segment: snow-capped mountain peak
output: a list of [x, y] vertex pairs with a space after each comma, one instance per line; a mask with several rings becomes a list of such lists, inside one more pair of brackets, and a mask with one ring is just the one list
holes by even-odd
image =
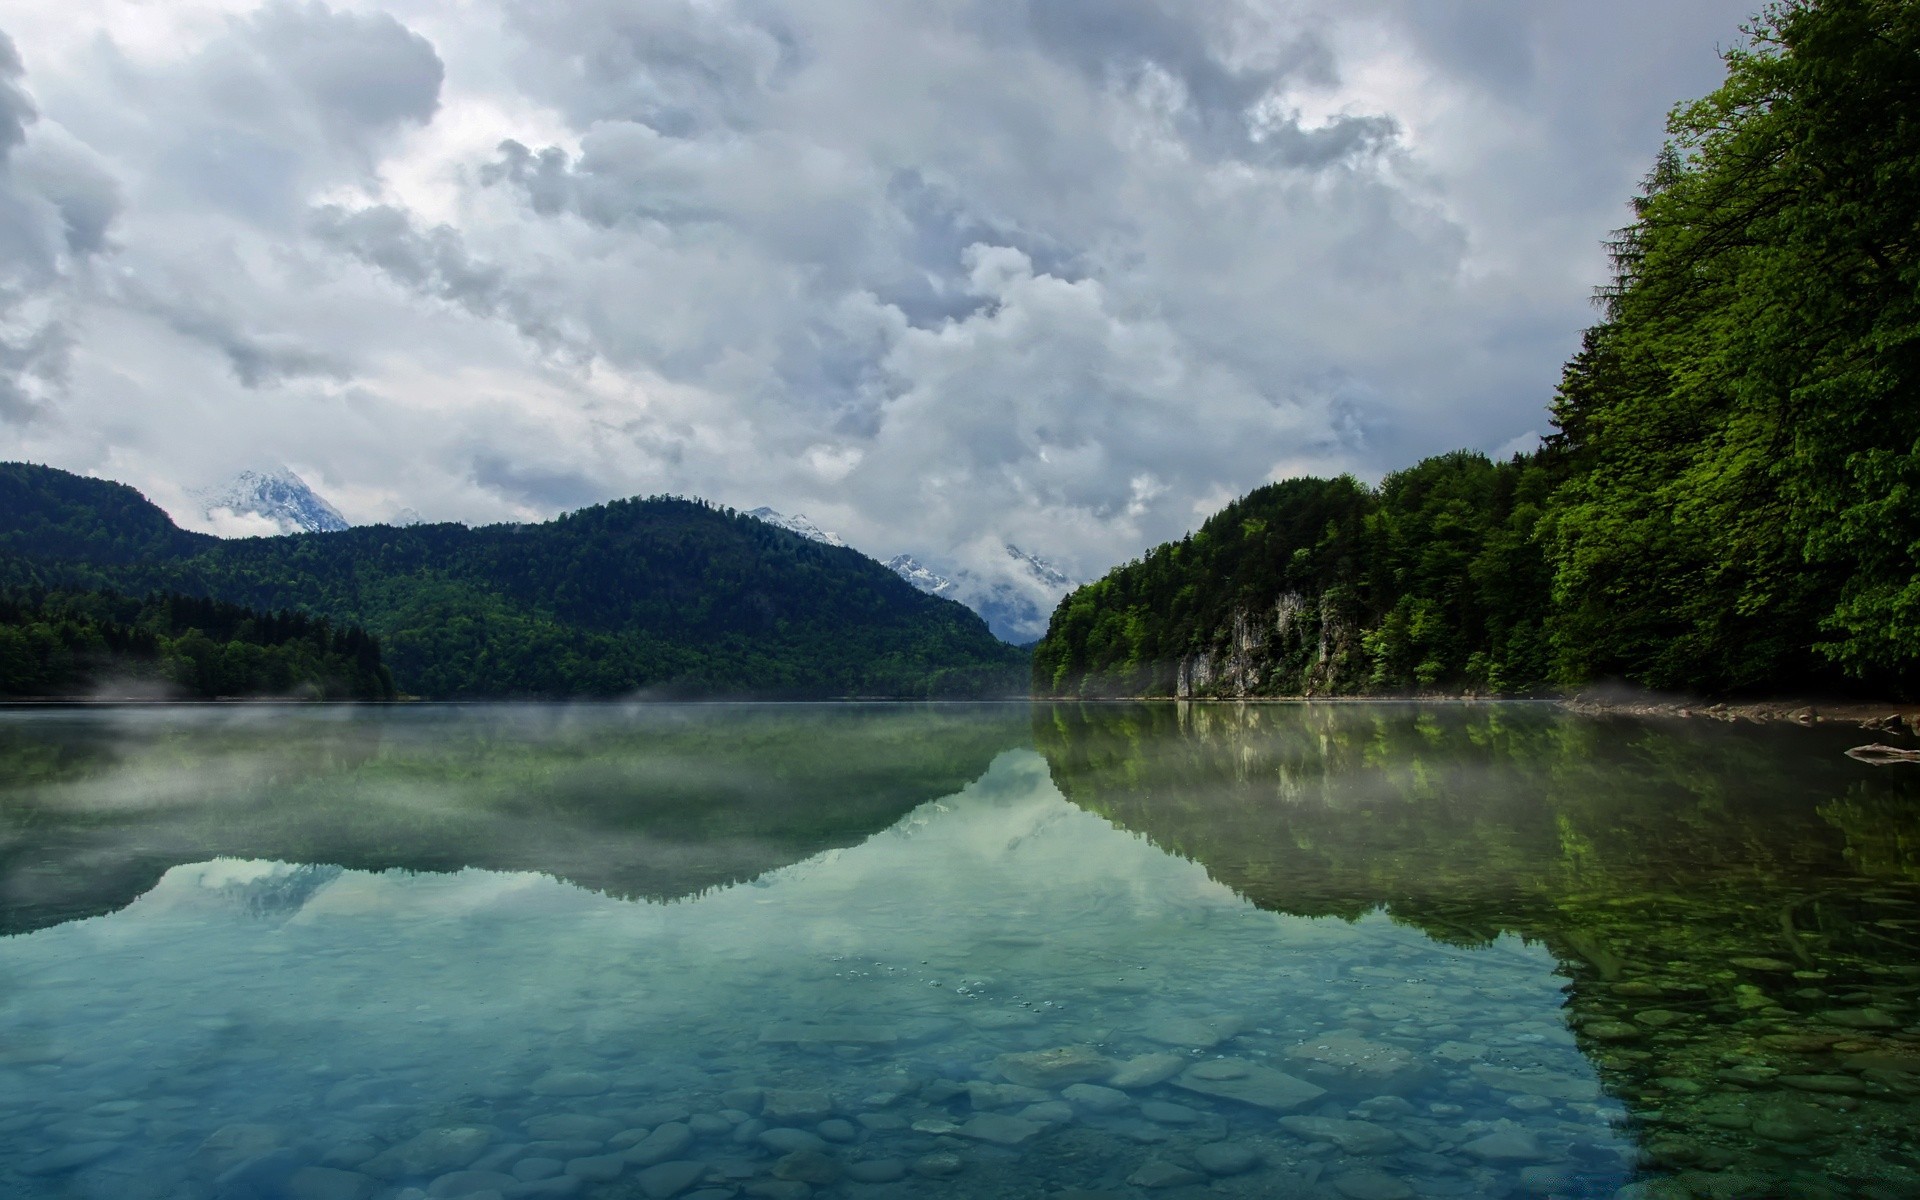
[[1010, 543], [1005, 543], [1006, 553], [1037, 580], [1048, 587], [1061, 589], [1063, 593], [1079, 586], [1078, 582], [1047, 560], [1029, 553]]
[[886, 561], [885, 565], [918, 590], [931, 595], [944, 596], [952, 592], [956, 585], [952, 580], [933, 571], [908, 554], [899, 554]]
[[765, 506], [746, 512], [746, 515], [797, 534], [810, 540], [831, 546], [842, 547], [847, 544], [836, 534], [822, 529], [803, 514], [785, 515]]
[[192, 493], [203, 508], [204, 516], [217, 525], [238, 518], [261, 518], [279, 532], [337, 532], [351, 527], [343, 515], [292, 471], [284, 467], [267, 472], [244, 470], [223, 485]]

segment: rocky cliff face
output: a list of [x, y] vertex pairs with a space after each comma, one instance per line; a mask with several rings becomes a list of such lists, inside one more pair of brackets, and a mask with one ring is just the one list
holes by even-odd
[[1182, 658], [1177, 665], [1175, 693], [1180, 698], [1242, 698], [1260, 696], [1317, 696], [1356, 691], [1366, 680], [1367, 668], [1358, 625], [1331, 594], [1312, 596], [1291, 592], [1282, 593], [1270, 609], [1235, 608], [1207, 648]]

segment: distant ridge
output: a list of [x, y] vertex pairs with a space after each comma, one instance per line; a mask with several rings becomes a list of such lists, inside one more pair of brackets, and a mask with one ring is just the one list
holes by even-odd
[[182, 531], [153, 503], [124, 485], [28, 464], [0, 463], [0, 582], [143, 593], [156, 589], [207, 597], [264, 611], [295, 610], [362, 627], [377, 636], [400, 691], [433, 698], [684, 696], [795, 698], [854, 696], [909, 698], [1025, 695], [1028, 658], [994, 638], [979, 617], [962, 606], [915, 590], [878, 562], [845, 547], [806, 538], [706, 502], [658, 496], [591, 506], [539, 524], [371, 526], [329, 532], [226, 539]]

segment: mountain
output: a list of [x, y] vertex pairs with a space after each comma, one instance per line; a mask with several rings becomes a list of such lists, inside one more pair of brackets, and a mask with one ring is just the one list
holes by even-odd
[[[1047, 619], [1057, 601], [1077, 583], [1049, 561], [1006, 543], [1004, 560], [995, 559], [983, 570], [953, 569], [944, 574], [909, 554], [899, 554], [885, 561], [884, 565], [923, 594], [959, 601], [980, 615], [997, 638], [1014, 645], [1032, 643], [1045, 633]], [[765, 506], [748, 511], [748, 516], [824, 544], [839, 547], [847, 544], [836, 534], [822, 529], [802, 514], [787, 516]]]
[[956, 599], [981, 615], [996, 636], [1016, 646], [1033, 642], [1046, 632], [1048, 616], [1061, 598], [1077, 583], [1052, 563], [1011, 544], [1003, 545], [1004, 558], [994, 557], [982, 570], [957, 569], [942, 575], [906, 553], [889, 560], [886, 565], [922, 592]]
[[348, 529], [351, 525], [338, 510], [311, 489], [304, 480], [287, 468], [282, 467], [269, 472], [243, 471], [220, 486], [192, 493], [208, 518], [217, 520], [221, 512], [241, 517], [250, 516], [265, 518], [282, 533], [311, 532], [336, 532]]
[[715, 505], [675, 498], [630, 499], [589, 507], [540, 524], [369, 526], [340, 531], [225, 540], [181, 531], [159, 509], [123, 485], [26, 464], [0, 464], [0, 583], [194, 594], [265, 611], [288, 609], [363, 627], [378, 639], [397, 688], [430, 697], [679, 695], [792, 697], [1008, 695], [1025, 692], [1026, 656], [998, 642], [977, 615], [951, 601], [921, 594], [880, 564], [848, 548], [824, 544]]
[[900, 554], [886, 561], [885, 565], [910, 584], [925, 594], [948, 597], [956, 588], [954, 581], [931, 570], [910, 555]]
[[836, 534], [822, 529], [803, 514], [785, 515], [763, 505], [745, 514], [750, 517], [797, 534], [811, 541], [835, 547], [843, 547], [847, 544]]

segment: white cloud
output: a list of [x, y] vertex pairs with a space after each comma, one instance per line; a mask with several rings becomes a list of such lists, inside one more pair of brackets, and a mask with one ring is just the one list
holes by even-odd
[[1009, 541], [1091, 576], [1267, 478], [1346, 469], [1369, 477], [1458, 444], [1504, 450], [1531, 437], [1602, 269], [1599, 244], [1658, 144], [1665, 105], [1709, 88], [1746, 3], [1552, 8], [1506, 0], [1470, 9], [1397, 0], [1234, 0], [1199, 7], [1162, 0], [571, 0], [312, 0], [46, 5], [0, 0], [19, 58], [0, 61], [0, 452], [125, 479], [165, 499], [249, 466], [299, 460], [350, 518], [525, 519], [612, 495], [673, 491], [809, 514], [859, 546], [991, 573]]

